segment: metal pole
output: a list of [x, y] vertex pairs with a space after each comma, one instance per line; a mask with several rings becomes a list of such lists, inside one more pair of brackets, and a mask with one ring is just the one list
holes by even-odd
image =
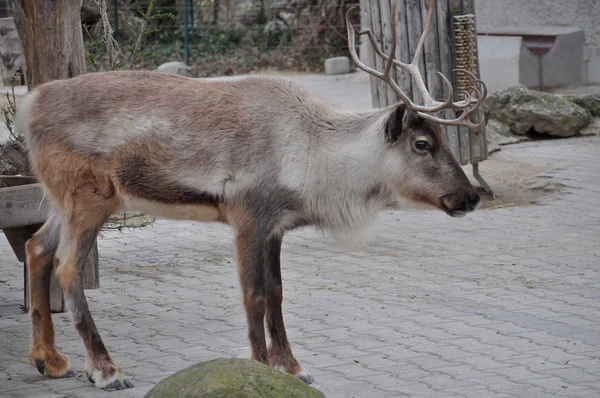
[[496, 195], [492, 188], [490, 186], [481, 175], [479, 171], [479, 163], [474, 163], [473, 165], [472, 163], [473, 171], [473, 175], [475, 178], [480, 184], [486, 193], [487, 193], [492, 196], [493, 199], [496, 199]]
[[113, 0], [114, 16], [114, 37], [118, 42], [119, 30], [119, 24], [118, 5], [118, 0]]
[[188, 5], [188, 0], [184, 0], [184, 22], [183, 20], [184, 26], [184, 63], [189, 66], [189, 45], [188, 41], [189, 37], [188, 22], [188, 14], [189, 10]]

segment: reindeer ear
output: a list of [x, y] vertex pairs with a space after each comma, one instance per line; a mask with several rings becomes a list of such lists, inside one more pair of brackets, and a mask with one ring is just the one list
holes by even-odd
[[385, 133], [386, 141], [390, 143], [394, 143], [398, 141], [402, 133], [408, 126], [410, 122], [416, 115], [415, 113], [408, 109], [406, 107], [404, 104], [399, 104], [396, 108], [394, 112], [390, 116], [385, 127]]

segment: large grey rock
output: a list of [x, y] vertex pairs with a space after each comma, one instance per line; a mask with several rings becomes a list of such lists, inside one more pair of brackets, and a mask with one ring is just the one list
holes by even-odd
[[488, 119], [486, 125], [486, 138], [488, 146], [488, 153], [492, 153], [501, 150], [500, 146], [517, 143], [527, 138], [524, 136], [516, 136], [512, 134], [509, 127], [503, 123], [495, 119]]
[[519, 85], [495, 92], [486, 102], [486, 116], [497, 120], [507, 125], [513, 134], [524, 135], [532, 128], [537, 132], [560, 137], [569, 137], [574, 135], [590, 123], [590, 113], [580, 106], [560, 96], [527, 89], [524, 85]]
[[189, 77], [194, 77], [194, 73], [192, 67], [182, 62], [174, 61], [173, 62], [169, 62], [161, 64], [155, 71], [158, 72], [174, 74]]
[[573, 102], [587, 110], [593, 117], [600, 117], [600, 94], [589, 94], [587, 95], [573, 95], [565, 96], [565, 98]]
[[338, 74], [344, 74], [350, 72], [350, 62], [348, 57], [342, 56], [340, 57], [335, 57], [326, 59], [325, 64], [325, 73], [329, 75]]
[[581, 130], [580, 133], [583, 136], [600, 136], [600, 118], [596, 117], [594, 117], [589, 125]]
[[251, 359], [218, 359], [193, 365], [165, 378], [151, 389], [144, 398], [268, 398], [321, 398], [325, 395], [318, 390], [307, 385], [297, 377], [283, 373]]

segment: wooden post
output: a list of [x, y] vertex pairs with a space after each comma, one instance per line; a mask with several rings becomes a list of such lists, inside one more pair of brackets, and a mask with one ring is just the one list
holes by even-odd
[[[425, 40], [423, 56], [419, 66], [424, 80], [430, 92], [435, 99], [445, 98], [444, 87], [436, 72], [440, 71], [451, 81], [456, 90], [456, 80], [452, 70], [456, 64], [453, 48], [454, 39], [453, 16], [474, 12], [474, 0], [436, 0], [433, 20], [431, 29]], [[398, 2], [398, 36], [396, 58], [407, 64], [413, 59], [417, 44], [426, 23], [429, 0], [390, 0]], [[485, 131], [471, 132], [467, 127], [445, 126], [446, 132], [451, 150], [461, 164], [475, 163], [487, 158], [487, 147], [485, 143]], [[389, 0], [366, 1], [362, 0], [361, 5], [363, 28], [371, 28], [379, 45], [387, 54], [391, 38], [391, 4]], [[378, 79], [371, 77], [371, 83], [373, 106], [379, 108], [391, 105], [399, 101], [396, 95], [389, 93], [390, 89]], [[393, 75], [400, 88], [416, 102], [422, 102], [421, 94], [413, 91], [413, 82], [408, 73], [400, 69], [395, 69]], [[364, 61], [378, 70], [383, 70], [384, 62], [372, 51], [368, 49], [368, 57], [364, 57]], [[445, 118], [456, 118], [456, 110], [445, 110]], [[458, 94], [455, 89], [454, 96], [458, 100]]]
[[[29, 90], [40, 84], [54, 80], [71, 78], [85, 73], [85, 55], [80, 13], [82, 0], [14, 0], [14, 21], [19, 37], [21, 45], [21, 53], [25, 56], [26, 66], [26, 79]], [[24, 262], [24, 245], [26, 241], [41, 225], [23, 223], [14, 230], [10, 230], [7, 236], [15, 253]], [[84, 268], [84, 288], [91, 289], [99, 287], [97, 242], [95, 242]], [[52, 276], [51, 283], [51, 297], [55, 297], [53, 311], [63, 311], [62, 293], [56, 279]], [[28, 292], [26, 279], [25, 296], [25, 306], [28, 310]], [[47, 26], [51, 23], [52, 27]]]

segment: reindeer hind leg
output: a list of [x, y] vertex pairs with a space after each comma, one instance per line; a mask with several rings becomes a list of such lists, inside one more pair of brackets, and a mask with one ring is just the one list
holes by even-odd
[[82, 179], [72, 192], [63, 201], [63, 219], [59, 244], [55, 258], [55, 266], [58, 279], [64, 293], [66, 304], [71, 314], [75, 326], [84, 343], [86, 350], [85, 370], [90, 381], [94, 383], [96, 387], [108, 390], [118, 390], [133, 387], [132, 383], [125, 379], [120, 367], [116, 363], [106, 349], [90, 312], [83, 288], [82, 278], [84, 265], [89, 252], [103, 225], [119, 206], [120, 202], [108, 180], [100, 178], [90, 172], [88, 175], [82, 173]]
[[30, 363], [43, 375], [54, 377], [71, 377], [75, 375], [74, 371], [70, 369], [69, 359], [56, 349], [54, 339], [54, 330], [51, 315], [49, 292], [50, 288], [50, 279], [53, 266], [53, 260], [58, 246], [61, 222], [57, 211], [52, 211], [44, 224], [26, 243], [27, 262], [30, 298], [29, 311], [32, 329], [30, 352]]

